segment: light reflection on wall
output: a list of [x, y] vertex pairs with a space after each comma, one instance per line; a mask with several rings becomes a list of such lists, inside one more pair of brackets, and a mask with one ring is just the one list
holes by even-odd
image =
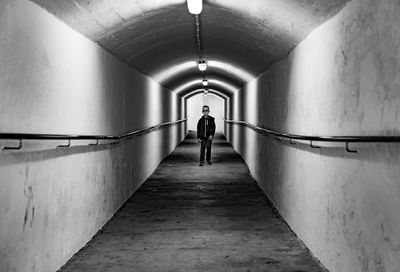
[[236, 86], [225, 81], [217, 79], [209, 79], [209, 83], [210, 85], [215, 84], [215, 85], [227, 90], [231, 92], [232, 93], [236, 92], [239, 89]]
[[[168, 90], [164, 90], [158, 83], [153, 80], [149, 79], [147, 83], [145, 94], [146, 114], [145, 113], [146, 125], [147, 127], [159, 124], [165, 121], [163, 120], [167, 118], [168, 120], [169, 116], [162, 116], [165, 109], [165, 107], [169, 107], [169, 101], [162, 101], [162, 92]], [[159, 137], [163, 130], [159, 131], [156, 131], [148, 134], [145, 142], [147, 153], [144, 159], [150, 162], [155, 161], [161, 156], [162, 145], [163, 137]]]
[[[229, 135], [230, 137], [228, 138], [234, 148], [240, 145], [237, 144], [240, 142], [240, 126], [236, 125], [230, 125]], [[232, 114], [232, 119], [234, 120], [238, 120], [240, 119], [240, 115], [239, 115], [241, 110], [239, 102], [240, 96], [239, 98], [240, 93], [241, 92], [237, 91], [233, 94], [232, 99], [233, 103]]]
[[168, 79], [169, 79], [177, 75], [182, 73], [186, 70], [195, 68], [198, 66], [197, 65], [196, 61], [190, 61], [186, 62], [174, 65], [157, 73], [151, 75], [152, 78], [156, 81], [162, 84], [164, 82]]
[[169, 101], [170, 109], [171, 109], [169, 119], [170, 121], [174, 121], [178, 119], [178, 97], [175, 93], [171, 93], [170, 98], [170, 103]]
[[[178, 97], [176, 94], [172, 93], [171, 92], [169, 104], [170, 112], [169, 120], [171, 121], [175, 121], [179, 119], [178, 112], [179, 108], [178, 107]], [[176, 145], [176, 141], [174, 141], [180, 132], [180, 129], [183, 124], [182, 125], [178, 125], [173, 127], [171, 127], [169, 137], [170, 141], [169, 142], [170, 149], [173, 149]]]
[[[241, 99], [245, 100], [240, 104], [244, 106], [244, 108], [240, 110], [244, 113], [242, 119], [255, 125], [259, 125], [259, 121], [258, 114], [259, 106], [258, 79], [255, 79], [247, 84], [243, 89]], [[258, 150], [257, 145], [257, 140], [258, 134], [254, 131], [250, 129], [245, 129], [245, 133], [241, 136], [244, 138], [240, 140], [245, 143], [241, 146], [243, 146], [242, 155], [248, 163], [248, 165], [252, 166], [256, 164], [258, 158], [256, 154]]]
[[184, 83], [176, 88], [172, 90], [172, 92], [178, 94], [178, 95], [184, 91], [191, 88], [191, 87], [200, 86], [201, 86], [201, 79], [196, 79]]
[[259, 105], [258, 92], [258, 80], [256, 79], [249, 83], [243, 91], [244, 91], [246, 95], [245, 98], [245, 109], [243, 109], [245, 113], [245, 115], [244, 119], [249, 122], [257, 125], [259, 121], [258, 118], [258, 109]]
[[[206, 64], [215, 71], [219, 71], [223, 74], [239, 80], [245, 83], [250, 81], [254, 79], [255, 75], [252, 74], [243, 69], [242, 69], [231, 64], [216, 60], [208, 60]], [[197, 64], [194, 60], [172, 65], [167, 68], [150, 75], [154, 80], [162, 84], [166, 81], [177, 76], [182, 74], [188, 70], [198, 71], [197, 68]], [[198, 78], [200, 83], [202, 78]], [[237, 89], [237, 86], [232, 88]], [[231, 83], [230, 86], [234, 86]]]
[[[208, 89], [212, 89], [214, 87], [218, 87], [225, 90], [230, 93], [231, 93], [235, 92], [238, 88], [238, 87], [225, 81], [218, 79], [212, 78], [208, 78], [209, 84]], [[200, 87], [200, 88], [204, 88], [201, 83], [202, 83], [202, 79], [201, 78], [197, 79], [196, 79], [185, 82], [179, 86], [173, 89], [172, 92], [178, 94], [178, 95], [191, 88]]]
[[147, 112], [145, 116], [147, 126], [157, 125], [158, 124], [162, 122], [163, 122], [163, 117], [162, 115], [163, 111], [163, 107], [168, 103], [163, 103], [162, 98], [162, 87], [156, 82], [152, 80], [148, 80], [146, 90], [146, 108]]
[[238, 91], [233, 94], [233, 118], [234, 120], [238, 120], [240, 119], [239, 115], [241, 110], [243, 110], [238, 106], [240, 106], [239, 101], [240, 103], [239, 93]]
[[225, 74], [229, 74], [235, 77], [239, 78], [244, 82], [248, 82], [254, 79], [255, 77], [256, 76], [242, 69], [225, 62], [215, 60], [211, 60], [206, 63], [210, 66], [209, 67], [221, 69]]

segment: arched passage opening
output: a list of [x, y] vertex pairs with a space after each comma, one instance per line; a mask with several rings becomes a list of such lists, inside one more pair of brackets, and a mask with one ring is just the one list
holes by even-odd
[[224, 123], [223, 119], [225, 114], [225, 100], [221, 96], [217, 95], [212, 92], [207, 93], [207, 95], [201, 92], [198, 92], [184, 100], [186, 101], [185, 104], [187, 115], [188, 120], [187, 125], [188, 130], [195, 131], [197, 130], [197, 122], [202, 115], [202, 105], [208, 105], [210, 109], [210, 115], [215, 118], [216, 128], [216, 132], [224, 132]]
[[233, 107], [231, 98], [235, 92], [239, 90], [239, 87], [230, 83], [231, 82], [212, 78], [209, 79], [209, 84], [207, 87], [201, 86], [201, 80], [197, 79], [190, 79], [190, 77], [187, 81], [183, 81], [173, 89], [172, 88], [172, 93], [176, 95], [179, 102], [177, 104], [180, 115], [183, 118], [188, 116], [187, 109], [187, 105], [186, 100], [192, 96], [199, 93], [203, 94], [204, 89], [207, 89], [209, 94], [217, 95], [219, 97], [224, 101], [224, 111], [221, 116], [228, 119], [232, 117], [232, 111]]

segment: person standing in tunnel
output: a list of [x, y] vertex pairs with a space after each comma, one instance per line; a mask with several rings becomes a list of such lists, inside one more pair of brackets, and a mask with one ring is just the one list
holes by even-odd
[[[211, 158], [211, 145], [214, 138], [215, 130], [215, 122], [213, 117], [208, 115], [210, 111], [209, 106], [205, 105], [202, 108], [203, 115], [200, 119], [197, 124], [197, 134], [198, 142], [201, 143], [200, 154], [200, 162], [199, 166], [204, 166], [205, 160], [205, 156], [208, 165], [212, 165]], [[206, 157], [205, 155], [206, 152]]]

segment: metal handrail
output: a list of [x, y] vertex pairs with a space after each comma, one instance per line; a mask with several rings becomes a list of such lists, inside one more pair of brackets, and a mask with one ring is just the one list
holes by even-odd
[[256, 131], [264, 134], [273, 136], [279, 140], [284, 139], [288, 139], [291, 144], [296, 144], [291, 140], [310, 141], [311, 148], [321, 148], [318, 146], [313, 145], [313, 142], [341, 142], [346, 143], [346, 151], [353, 153], [359, 152], [356, 150], [350, 150], [348, 144], [351, 143], [366, 143], [389, 142], [400, 142], [400, 136], [319, 136], [301, 135], [285, 133], [278, 132], [273, 130], [257, 126], [256, 126], [246, 121], [229, 120], [225, 119], [223, 120], [227, 123], [239, 124], [250, 128]]
[[157, 130], [163, 127], [176, 125], [176, 124], [187, 121], [187, 118], [175, 121], [166, 122], [153, 126], [137, 130], [123, 134], [118, 136], [100, 135], [85, 135], [63, 134], [43, 134], [21, 133], [0, 133], [0, 139], [7, 140], [19, 140], [19, 145], [14, 147], [3, 147], [3, 150], [18, 150], [22, 148], [23, 144], [23, 140], [68, 140], [68, 145], [60, 145], [57, 147], [70, 147], [71, 144], [71, 140], [96, 140], [96, 144], [88, 144], [91, 145], [98, 145], [100, 140], [108, 140], [113, 141], [117, 143], [121, 140], [131, 138], [136, 135], [142, 134], [146, 134], [152, 131]]

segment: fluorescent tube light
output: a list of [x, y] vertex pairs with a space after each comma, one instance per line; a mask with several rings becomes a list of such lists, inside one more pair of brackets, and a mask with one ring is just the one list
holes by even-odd
[[203, 5], [202, 0], [187, 0], [187, 4], [189, 12], [194, 15], [199, 15], [202, 11], [202, 9]]
[[198, 67], [200, 71], [205, 71], [207, 69], [207, 65], [205, 61], [204, 60], [200, 60], [198, 63]]

